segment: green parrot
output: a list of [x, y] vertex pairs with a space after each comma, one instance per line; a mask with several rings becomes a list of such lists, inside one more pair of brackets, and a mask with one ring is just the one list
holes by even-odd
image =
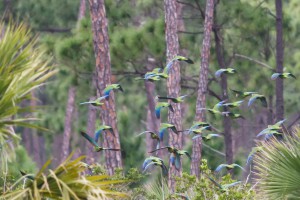
[[292, 73], [285, 72], [287, 73], [274, 73], [271, 77], [272, 80], [274, 80], [278, 78], [284, 79], [288, 78], [292, 78], [296, 79], [296, 75], [295, 77]]
[[210, 176], [206, 175], [210, 181], [211, 181], [219, 188], [221, 192], [225, 192], [229, 190], [227, 189], [241, 183], [241, 181], [238, 181], [230, 184], [226, 184], [222, 185], [217, 182], [212, 178]]
[[232, 91], [236, 94], [236, 98], [237, 97], [245, 98], [254, 94], [257, 94], [257, 92], [244, 92], [231, 89], [231, 91]]
[[199, 127], [211, 126], [209, 123], [200, 121], [201, 122], [194, 122], [191, 128], [189, 129], [193, 129]]
[[110, 92], [113, 90], [118, 90], [122, 92], [124, 92], [124, 91], [120, 84], [109, 84], [111, 85], [107, 85], [103, 92], [105, 97], [106, 97], [107, 100], [109, 97]]
[[203, 141], [207, 142], [208, 141], [215, 137], [223, 137], [219, 134], [209, 134], [205, 136], [204, 137], [201, 133], [200, 135], [197, 135], [192, 138], [193, 140], [199, 137], [201, 137]]
[[245, 169], [239, 165], [234, 163], [232, 164], [220, 164], [215, 170], [215, 172], [219, 173], [223, 168], [227, 168], [225, 169], [230, 170], [236, 167], [237, 167], [243, 170], [244, 172], [245, 170]]
[[191, 160], [192, 159], [190, 154], [188, 154], [190, 153], [184, 150], [179, 150], [178, 149], [177, 154], [181, 155], [179, 156], [185, 155]]
[[170, 154], [171, 154], [170, 157], [170, 163], [176, 166], [175, 167], [178, 171], [180, 168], [180, 156], [185, 155], [191, 159], [191, 158], [190, 154], [186, 151], [177, 149], [177, 148], [169, 146], [165, 146], [167, 147], [162, 147], [158, 149], [156, 149], [148, 153], [152, 153], [158, 151], [158, 150], [167, 149]]
[[179, 150], [177, 148], [169, 146], [164, 146], [166, 147], [162, 147], [158, 149], [153, 150], [147, 153], [152, 153], [163, 149], [167, 149], [169, 153], [175, 153]]
[[139, 77], [135, 79], [137, 80], [145, 80], [151, 82], [159, 81], [160, 79], [160, 77], [155, 75], [150, 75], [145, 78], [141, 78]]
[[256, 94], [252, 94], [252, 95], [248, 102], [248, 107], [250, 107], [253, 103], [254, 101], [259, 100], [261, 101], [263, 107], [267, 107], [267, 103], [266, 98], [264, 95]]
[[145, 169], [145, 167], [151, 162], [159, 162], [163, 161], [161, 158], [153, 156], [149, 156], [151, 157], [146, 158], [143, 163], [142, 168], [144, 171]]
[[256, 146], [258, 147], [253, 147], [251, 151], [248, 156], [246, 164], [249, 164], [252, 160], [255, 154], [262, 151], [263, 150], [263, 146]]
[[189, 134], [193, 133], [197, 135], [198, 134], [202, 134], [204, 130], [208, 130], [211, 131], [211, 129], [212, 131], [211, 126], [205, 126], [198, 128], [188, 129], [188, 134]]
[[268, 125], [268, 127], [260, 132], [257, 136], [258, 137], [263, 136], [261, 135], [266, 135], [266, 139], [270, 136], [275, 134], [276, 135], [281, 135], [282, 125], [284, 123], [285, 119], [280, 121], [279, 121], [273, 125]]
[[163, 160], [157, 157], [155, 157], [151, 156], [151, 157], [146, 159], [143, 164], [143, 174], [151, 165], [152, 167], [152, 165], [161, 167], [163, 175], [166, 176], [168, 175], [168, 170], [163, 161]]
[[106, 148], [100, 147], [94, 139], [84, 132], [82, 131], [80, 131], [81, 135], [87, 140], [94, 146], [96, 152], [99, 152], [103, 150], [119, 151], [120, 151], [120, 149]]
[[99, 128], [95, 133], [95, 140], [97, 143], [102, 132], [107, 130], [110, 131], [113, 136], [115, 136], [114, 133], [113, 128], [111, 126], [103, 125], [99, 127]]
[[231, 112], [223, 112], [219, 110], [219, 107], [223, 106], [226, 100], [222, 101], [218, 103], [215, 105], [214, 106], [212, 109], [206, 108], [200, 108], [200, 110], [205, 110], [214, 115], [216, 115], [229, 116], [227, 115]]
[[226, 103], [221, 106], [225, 106], [230, 108], [233, 108], [241, 106], [241, 105], [243, 102], [243, 100], [239, 100], [241, 101], [238, 101], [230, 103]]
[[223, 68], [218, 70], [215, 72], [215, 76], [218, 78], [222, 76], [221, 75], [224, 73], [225, 74], [234, 74], [238, 72], [234, 69], [232, 68]]
[[180, 169], [181, 165], [181, 164], [180, 160], [182, 155], [186, 155], [190, 160], [192, 159], [190, 155], [187, 151], [183, 150], [180, 150], [176, 149], [174, 153], [171, 153], [170, 158], [170, 163], [173, 165], [175, 165], [175, 167], [178, 171]]
[[155, 113], [157, 118], [159, 119], [161, 114], [159, 113], [161, 113], [161, 109], [164, 108], [169, 108], [170, 111], [174, 112], [174, 110], [171, 104], [166, 102], [157, 102], [155, 108]]
[[179, 131], [176, 129], [175, 125], [168, 123], [161, 123], [159, 130], [159, 137], [160, 141], [163, 141], [164, 134], [167, 129], [169, 128], [176, 134], [178, 134]]
[[86, 104], [90, 104], [94, 106], [100, 106], [104, 104], [105, 103], [101, 102], [102, 100], [106, 98], [106, 96], [101, 96], [103, 97], [100, 97], [95, 100], [87, 102], [83, 102], [79, 104], [81, 105]]
[[160, 139], [157, 133], [156, 133], [152, 131], [145, 131], [141, 133], [136, 136], [139, 136], [143, 134], [147, 134], [146, 133], [150, 134], [151, 138], [151, 139], [156, 140], [157, 140], [157, 144], [156, 148], [158, 149], [160, 146], [159, 147], [160, 143]]
[[147, 78], [149, 76], [155, 75], [162, 72], [164, 70], [161, 68], [154, 68], [151, 72], [147, 72], [144, 76], [144, 78]]
[[194, 64], [194, 62], [190, 59], [189, 58], [182, 56], [178, 55], [176, 56], [171, 60], [184, 61], [190, 64]]
[[174, 103], [180, 103], [184, 101], [184, 99], [189, 95], [182, 95], [184, 96], [180, 96], [176, 98], [172, 97], [162, 97], [158, 96], [158, 99], [169, 99]]
[[190, 59], [179, 55], [177, 56], [176, 56], [170, 61], [169, 62], [165, 68], [164, 69], [163, 73], [168, 74], [169, 74], [171, 68], [174, 62], [174, 61], [178, 60], [176, 61], [184, 61], [190, 64], [194, 64], [194, 62]]
[[231, 112], [229, 112], [225, 115], [228, 116], [233, 119], [242, 118], [240, 119], [245, 119], [241, 114], [233, 113]]

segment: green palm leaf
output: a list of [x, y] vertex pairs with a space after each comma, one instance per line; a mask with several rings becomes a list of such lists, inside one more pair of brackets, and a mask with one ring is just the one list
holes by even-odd
[[298, 130], [294, 137], [289, 135], [290, 134], [285, 134], [285, 141], [279, 141], [274, 138], [267, 142], [263, 143], [263, 149], [254, 157], [255, 167], [258, 171], [258, 191], [260, 196], [265, 199], [295, 199], [295, 197], [300, 197], [300, 181], [299, 183], [300, 177], [300, 133]]
[[106, 199], [110, 198], [114, 199], [122, 197], [128, 197], [125, 193], [118, 192], [111, 190], [112, 186], [116, 187], [116, 184], [124, 183], [124, 180], [109, 180], [109, 176], [105, 175], [86, 176], [82, 175], [84, 171], [88, 169], [88, 165], [80, 161], [85, 158], [82, 156], [76, 159], [71, 161], [70, 158], [74, 155], [70, 155], [65, 162], [64, 162], [54, 170], [49, 169], [47, 174], [47, 169], [51, 162], [51, 160], [47, 161], [41, 169], [35, 176], [33, 181], [28, 181], [24, 189], [20, 189], [14, 190], [22, 181], [21, 180], [25, 178], [24, 176], [14, 184], [10, 191], [0, 197], [6, 199], [17, 199], [15, 200], [24, 199], [30, 199], [30, 200], [47, 198], [54, 199], [74, 199], [78, 200], [85, 199]]
[[20, 104], [24, 99], [30, 99], [30, 92], [40, 86], [55, 73], [49, 66], [50, 60], [45, 58], [45, 51], [38, 46], [37, 42], [37, 38], [32, 35], [25, 25], [21, 24], [15, 25], [12, 23], [6, 24], [0, 21], [0, 32], [3, 34], [0, 41], [0, 89], [0, 145], [3, 145], [7, 140], [14, 139], [19, 139], [14, 132], [14, 126], [24, 126], [32, 128], [39, 128], [44, 131], [46, 130], [35, 125], [27, 123], [31, 120], [29, 119], [23, 119], [18, 117], [19, 113], [31, 112], [36, 108], [32, 107], [21, 107]]

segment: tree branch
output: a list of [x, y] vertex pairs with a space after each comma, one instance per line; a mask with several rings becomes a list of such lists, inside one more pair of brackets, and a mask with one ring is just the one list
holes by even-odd
[[177, 33], [190, 34], [203, 34], [203, 31], [195, 32], [182, 31], [178, 31]]
[[190, 3], [184, 2], [177, 0], [177, 4], [178, 3], [189, 6], [195, 9], [199, 9], [198, 8], [194, 6], [194, 5]]
[[221, 156], [225, 157], [225, 154], [224, 153], [217, 150], [213, 148], [208, 145], [207, 145], [204, 143], [202, 143], [203, 146], [212, 151], [216, 153]]
[[222, 101], [222, 98], [213, 91], [212, 90], [208, 88], [207, 90], [208, 90], [209, 95], [210, 95], [216, 98], [220, 101]]
[[300, 113], [299, 113], [296, 119], [287, 126], [287, 129], [290, 129], [296, 122], [300, 120]]
[[195, 4], [196, 3], [198, 10], [199, 10], [203, 20], [205, 19], [205, 14], [198, 1], [199, 0], [194, 0]]
[[250, 57], [248, 57], [244, 55], [234, 53], [234, 55], [232, 56], [236, 57], [251, 61], [252, 62], [253, 62], [262, 66], [269, 69], [270, 70], [275, 71], [272, 67], [267, 64], [257, 60]]
[[43, 28], [40, 28], [36, 30], [42, 32], [58, 33], [69, 33], [71, 32], [71, 28], [56, 28], [47, 27]]

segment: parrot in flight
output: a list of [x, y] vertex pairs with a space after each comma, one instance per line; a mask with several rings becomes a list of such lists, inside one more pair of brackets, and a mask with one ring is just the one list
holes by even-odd
[[267, 103], [266, 98], [264, 95], [256, 94], [252, 94], [252, 95], [248, 102], [248, 107], [249, 107], [255, 102], [253, 101], [260, 100], [261, 102], [263, 107], [267, 107]]
[[120, 84], [109, 84], [111, 85], [107, 85], [105, 89], [103, 90], [104, 96], [107, 100], [108, 99], [111, 91], [114, 90], [118, 90], [122, 92], [124, 92], [124, 91]]
[[272, 80], [276, 80], [278, 78], [284, 79], [288, 78], [292, 78], [296, 79], [296, 75], [295, 77], [292, 73], [285, 72], [287, 73], [274, 73], [271, 77]]
[[166, 176], [168, 175], [168, 170], [164, 163], [162, 159], [161, 159], [157, 157], [151, 156], [148, 158], [146, 158], [144, 162], [142, 168], [144, 173], [151, 165], [152, 167], [152, 165], [161, 167], [163, 175]]
[[161, 115], [161, 109], [164, 108], [169, 108], [170, 111], [174, 112], [174, 110], [171, 104], [167, 102], [157, 102], [155, 108], [155, 113], [157, 118], [159, 119]]
[[99, 152], [103, 150], [119, 151], [120, 151], [120, 149], [108, 148], [104, 148], [99, 146], [95, 140], [86, 133], [82, 131], [81, 130], [80, 134], [93, 145], [96, 152]]
[[95, 140], [97, 143], [102, 132], [107, 130], [110, 131], [113, 136], [115, 136], [114, 133], [114, 132], [111, 126], [103, 125], [99, 127], [99, 128], [95, 133]]
[[221, 69], [220, 69], [215, 72], [215, 76], [218, 78], [221, 77], [222, 74], [234, 74], [238, 72], [234, 69], [232, 68], [223, 68]]
[[103, 97], [100, 97], [95, 100], [94, 100], [87, 102], [83, 102], [79, 104], [81, 105], [86, 104], [90, 104], [94, 106], [100, 106], [104, 104], [105, 103], [101, 102], [102, 100], [106, 98], [106, 96], [101, 96]]
[[239, 165], [234, 163], [232, 164], [220, 164], [215, 170], [215, 172], [219, 173], [223, 168], [227, 168], [225, 169], [230, 170], [236, 167], [237, 167], [243, 170], [244, 172], [245, 170], [245, 169]]
[[172, 101], [174, 103], [180, 103], [184, 101], [184, 99], [189, 95], [182, 95], [184, 96], [180, 96], [176, 98], [174, 97], [162, 97], [158, 96], [158, 99], [168, 99]]

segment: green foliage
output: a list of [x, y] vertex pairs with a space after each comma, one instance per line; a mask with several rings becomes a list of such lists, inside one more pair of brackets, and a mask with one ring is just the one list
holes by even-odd
[[11, 157], [4, 158], [11, 149], [11, 142], [17, 138], [18, 138], [14, 131], [13, 126], [23, 126], [31, 128], [38, 128], [37, 126], [27, 122], [37, 119], [29, 118], [21, 118], [17, 115], [27, 112], [32, 112], [37, 108], [29, 107], [21, 107], [20, 104], [23, 100], [30, 98], [30, 92], [42, 85], [45, 81], [55, 73], [48, 65], [50, 60], [45, 59], [45, 53], [43, 49], [37, 45], [37, 40], [23, 24], [15, 25], [11, 23], [5, 26], [3, 22], [0, 22], [0, 28], [3, 33], [0, 43], [0, 80], [1, 78], [0, 90], [0, 140], [2, 164]]
[[[220, 177], [214, 175], [208, 167], [207, 161], [203, 158], [201, 168], [202, 174], [200, 180], [197, 180], [195, 176], [190, 175], [184, 172], [182, 177], [176, 177], [176, 189], [173, 194], [169, 191], [167, 181], [166, 179], [161, 180], [161, 176], [154, 176], [154, 174], [150, 174], [150, 177], [140, 174], [137, 169], [134, 168], [129, 170], [125, 176], [120, 173], [116, 173], [112, 178], [117, 177], [118, 180], [127, 180], [131, 182], [130, 187], [124, 187], [119, 191], [126, 191], [132, 198], [136, 198], [144, 200], [150, 200], [163, 199], [163, 195], [166, 200], [173, 199], [183, 199], [178, 194], [186, 195], [192, 200], [214, 200], [212, 199], [221, 200], [250, 200], [255, 199], [255, 192], [250, 188], [250, 184], [246, 183], [242, 183], [228, 189], [229, 190], [223, 191], [221, 190], [212, 183], [207, 177], [208, 176], [212, 177], [216, 180], [222, 185], [232, 183], [236, 181], [231, 178], [230, 174]], [[148, 178], [152, 177], [152, 179]], [[133, 182], [137, 184], [131, 183]]]
[[49, 3], [49, 0], [27, 0], [25, 1], [21, 0], [17, 0], [12, 3], [12, 13], [16, 15], [15, 17], [24, 20], [28, 21], [31, 27], [39, 29], [48, 28], [70, 28], [75, 25], [77, 19], [77, 15], [79, 7], [79, 1], [69, 0], [59, 1], [61, 0], [51, 0]]
[[[116, 188], [116, 184], [125, 182], [121, 180], [108, 180], [109, 176], [103, 175], [83, 176], [82, 173], [86, 170], [88, 170], [88, 165], [80, 161], [85, 157], [80, 157], [71, 161], [72, 154], [70, 157], [54, 170], [49, 169], [47, 174], [45, 174], [46, 169], [51, 161], [47, 161], [37, 174], [32, 177], [33, 181], [27, 175], [23, 176], [12, 185], [9, 191], [1, 195], [3, 199], [42, 199], [46, 198], [57, 199], [104, 199], [122, 197], [126, 197], [126, 194], [111, 190], [111, 184]], [[24, 179], [28, 179], [25, 184]], [[23, 186], [21, 186], [23, 180]]]
[[300, 174], [299, 170], [300, 166], [300, 132], [298, 129], [293, 135], [288, 133], [284, 134], [284, 141], [279, 141], [274, 138], [260, 144], [258, 144], [264, 148], [254, 157], [254, 166], [257, 171], [257, 188], [260, 199], [298, 199], [300, 195], [299, 186], [300, 188], [299, 182]]
[[254, 199], [254, 191], [250, 190], [250, 185], [246, 183], [242, 183], [230, 188], [226, 191], [221, 190], [217, 187], [207, 178], [208, 176], [212, 177], [216, 180], [222, 185], [232, 183], [236, 181], [231, 178], [230, 173], [220, 178], [214, 175], [208, 167], [207, 162], [204, 158], [201, 165], [201, 170], [202, 174], [200, 180], [196, 180], [195, 176], [188, 175], [187, 173], [183, 173], [182, 178], [177, 178], [176, 193], [189, 195], [188, 196], [192, 199], [198, 200], [203, 199], [214, 199], [223, 200]]

